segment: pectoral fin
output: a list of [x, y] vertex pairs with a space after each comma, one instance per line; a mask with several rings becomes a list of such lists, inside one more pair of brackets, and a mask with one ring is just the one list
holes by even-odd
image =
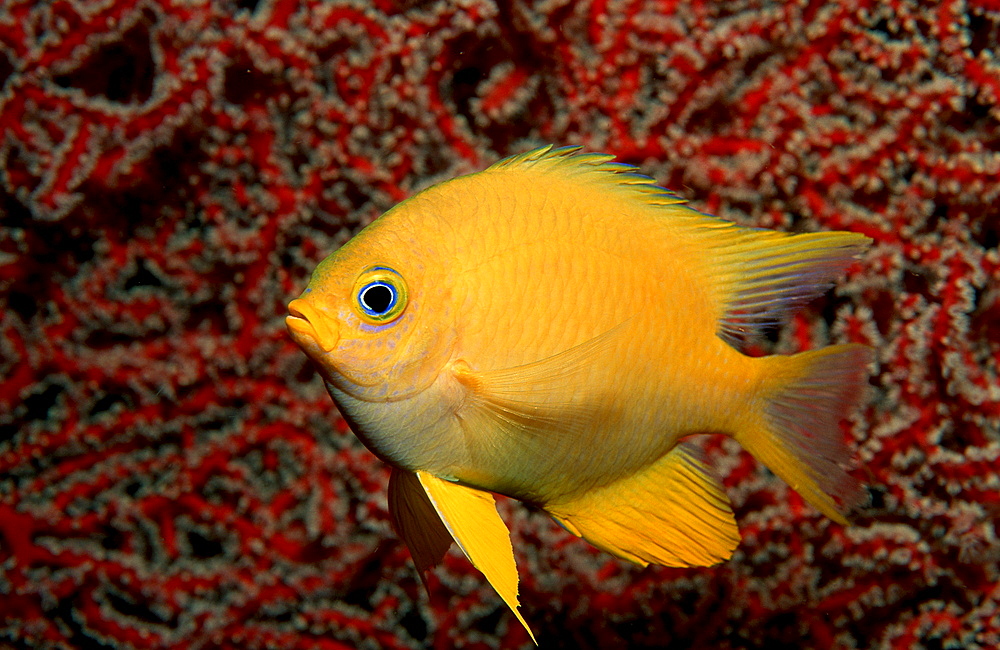
[[607, 486], [593, 490], [570, 502], [546, 505], [546, 509], [568, 530], [611, 554], [643, 566], [652, 563], [668, 566], [708, 566], [730, 558], [741, 538], [724, 489], [704, 465], [682, 444], [638, 474], [621, 479]]
[[452, 537], [441, 520], [416, 475], [409, 471], [393, 468], [390, 477], [388, 489], [388, 503], [391, 522], [395, 531], [408, 547], [421, 579], [426, 584], [424, 572], [441, 561], [451, 545]]
[[593, 404], [600, 400], [567, 399], [567, 396], [581, 396], [593, 392], [591, 368], [605, 366], [605, 356], [616, 354], [616, 346], [628, 336], [628, 320], [590, 339], [544, 359], [514, 367], [481, 371], [471, 369], [463, 360], [456, 361], [450, 369], [458, 383], [467, 391], [463, 407], [458, 416], [473, 437], [482, 436], [489, 432], [499, 433], [507, 441], [515, 444], [524, 437], [532, 438], [577, 436], [588, 429], [588, 425], [596, 415]]
[[518, 610], [518, 575], [508, 531], [497, 511], [491, 494], [439, 479], [425, 472], [417, 471], [416, 477], [448, 531], [475, 567], [481, 571], [534, 640], [533, 634]]

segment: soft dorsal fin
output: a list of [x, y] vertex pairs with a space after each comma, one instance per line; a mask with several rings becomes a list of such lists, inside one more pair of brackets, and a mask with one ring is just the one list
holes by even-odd
[[830, 232], [791, 234], [738, 226], [713, 217], [702, 217], [713, 222], [697, 233], [711, 250], [707, 256], [708, 272], [713, 281], [718, 308], [719, 336], [737, 347], [744, 337], [759, 336], [764, 328], [779, 324], [805, 303], [825, 292], [870, 243], [870, 238], [860, 234], [848, 232]]

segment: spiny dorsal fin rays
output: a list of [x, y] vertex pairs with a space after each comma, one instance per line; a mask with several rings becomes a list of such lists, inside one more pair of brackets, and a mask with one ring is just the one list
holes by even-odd
[[[517, 154], [506, 157], [498, 161], [486, 169], [486, 171], [508, 168], [538, 162], [550, 162], [571, 157], [583, 148], [578, 145], [570, 145], [559, 147], [554, 147], [550, 144]], [[609, 160], [614, 156], [608, 156]]]
[[426, 472], [417, 471], [416, 476], [448, 531], [475, 567], [480, 570], [527, 631], [533, 642], [538, 643], [518, 609], [518, 576], [508, 529], [498, 514], [491, 494], [440, 479]]
[[485, 172], [508, 170], [529, 169], [533, 172], [546, 171], [556, 171], [573, 175], [583, 173], [592, 174], [594, 179], [613, 189], [627, 189], [636, 193], [638, 198], [650, 204], [663, 205], [684, 204], [684, 200], [671, 191], [656, 184], [654, 179], [639, 172], [638, 168], [627, 163], [613, 162], [615, 156], [601, 153], [579, 153], [581, 146], [567, 146], [554, 148], [550, 144], [542, 147], [502, 159], [490, 167]]

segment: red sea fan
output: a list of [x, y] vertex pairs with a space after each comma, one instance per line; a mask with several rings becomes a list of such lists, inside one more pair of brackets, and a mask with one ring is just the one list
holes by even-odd
[[544, 647], [927, 647], [995, 648], [1000, 642], [1000, 379], [1000, 213], [1000, 5], [992, 1], [800, 2], [344, 2], [129, 0], [11, 2], [0, 8], [0, 556], [0, 641], [15, 647], [253, 648], [514, 647], [530, 642], [479, 574], [454, 550], [429, 578], [429, 600], [386, 517], [386, 470], [346, 431], [314, 372], [283, 332], [284, 304], [302, 289], [310, 269], [357, 228], [420, 187], [543, 143], [575, 144], [620, 155], [704, 209], [745, 224], [795, 231], [845, 229], [869, 234], [877, 242], [838, 288], [810, 306], [756, 351], [786, 353], [839, 341], [868, 342], [880, 351], [870, 404], [844, 427], [854, 439], [873, 502], [847, 529], [827, 521], [732, 443], [708, 438], [703, 443], [735, 502], [744, 540], [732, 561], [708, 569], [638, 569], [610, 558], [519, 505], [503, 504], [521, 569], [523, 610]]

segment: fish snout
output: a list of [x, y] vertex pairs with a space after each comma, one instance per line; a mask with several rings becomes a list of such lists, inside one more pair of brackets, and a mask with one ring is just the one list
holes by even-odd
[[291, 301], [287, 306], [288, 312], [285, 321], [287, 329], [294, 340], [301, 344], [303, 340], [308, 341], [320, 346], [326, 352], [330, 352], [336, 348], [339, 341], [339, 332], [336, 322], [324, 314], [305, 299], [300, 298]]

